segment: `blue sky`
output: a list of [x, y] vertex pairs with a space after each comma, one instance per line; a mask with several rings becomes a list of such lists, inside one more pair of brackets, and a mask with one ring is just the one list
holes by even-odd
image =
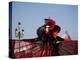
[[14, 31], [17, 26], [17, 23], [20, 22], [22, 23], [21, 27], [23, 28], [25, 33], [23, 38], [26, 39], [33, 38], [37, 37], [36, 31], [38, 28], [39, 27], [43, 25], [44, 23], [44, 19], [49, 17], [56, 21], [56, 24], [60, 26], [61, 28], [60, 36], [62, 36], [65, 32], [67, 30], [72, 39], [77, 40], [78, 38], [78, 9], [77, 5], [68, 5], [54, 4], [50, 4], [36, 3], [22, 2], [13, 2], [12, 5], [12, 38], [15, 39], [16, 39], [15, 34], [15, 32]]

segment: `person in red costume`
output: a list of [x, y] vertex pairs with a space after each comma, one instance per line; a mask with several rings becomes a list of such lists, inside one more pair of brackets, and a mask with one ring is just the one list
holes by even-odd
[[53, 19], [47, 18], [49, 19], [44, 19], [45, 23], [45, 24], [37, 29], [37, 33], [38, 37], [37, 41], [40, 41], [41, 45], [41, 54], [39, 55], [44, 56], [51, 56], [52, 55], [51, 52], [52, 54], [51, 50], [52, 52], [50, 45], [49, 47], [50, 43], [49, 43], [51, 31], [54, 27], [56, 24], [56, 23]]

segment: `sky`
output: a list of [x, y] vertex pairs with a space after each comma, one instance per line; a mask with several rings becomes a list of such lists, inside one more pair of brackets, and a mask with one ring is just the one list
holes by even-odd
[[78, 9], [77, 5], [68, 5], [54, 4], [39, 3], [20, 2], [13, 2], [12, 5], [12, 39], [17, 39], [15, 36], [15, 28], [19, 27], [18, 26], [18, 22], [21, 22], [21, 28], [24, 29], [24, 34], [23, 39], [28, 39], [35, 38], [37, 37], [37, 33], [36, 32], [39, 27], [43, 25], [44, 25], [44, 20], [45, 18], [49, 18], [49, 17], [57, 22], [55, 23], [61, 27], [61, 31], [59, 35], [59, 36], [63, 37], [61, 36], [66, 32], [64, 31], [68, 31], [68, 32], [70, 36], [73, 40], [78, 40]]

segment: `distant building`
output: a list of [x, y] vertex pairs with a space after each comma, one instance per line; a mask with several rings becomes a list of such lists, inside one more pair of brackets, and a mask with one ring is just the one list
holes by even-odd
[[71, 38], [68, 32], [69, 31], [65, 31], [65, 32], [62, 37], [63, 38], [65, 38], [63, 39], [68, 41], [72, 39]]

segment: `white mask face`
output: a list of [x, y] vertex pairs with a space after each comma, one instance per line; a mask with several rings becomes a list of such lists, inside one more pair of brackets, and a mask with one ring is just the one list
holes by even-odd
[[46, 28], [46, 32], [49, 32], [49, 27], [51, 26], [47, 25]]

